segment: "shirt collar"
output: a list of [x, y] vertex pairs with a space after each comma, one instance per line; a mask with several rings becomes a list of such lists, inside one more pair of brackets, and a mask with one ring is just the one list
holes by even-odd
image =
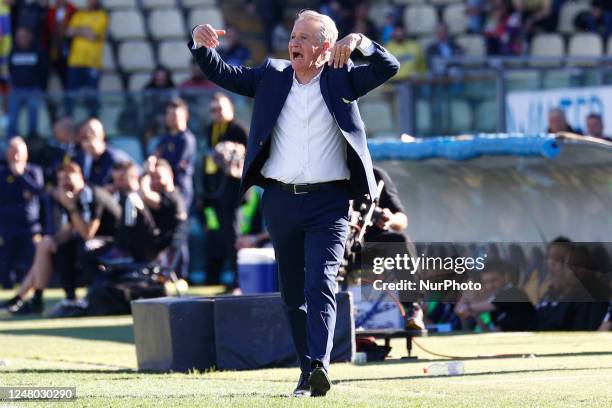
[[319, 81], [322, 73], [326, 65], [322, 65], [318, 73], [311, 80], [311, 81], [305, 84], [301, 84], [297, 79], [295, 71], [293, 73], [293, 78], [294, 84], [298, 85], [299, 86], [304, 86], [311, 85]]

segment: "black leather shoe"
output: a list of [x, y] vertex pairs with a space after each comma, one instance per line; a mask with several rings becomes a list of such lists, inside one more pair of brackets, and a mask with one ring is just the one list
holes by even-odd
[[14, 296], [14, 297], [0, 304], [0, 309], [6, 309], [7, 311], [13, 306], [23, 300], [18, 296]]
[[7, 309], [12, 315], [17, 315], [42, 314], [44, 307], [42, 301], [31, 298], [26, 300], [19, 300], [14, 304]]
[[310, 385], [310, 396], [315, 397], [325, 396], [331, 387], [331, 382], [328, 375], [326, 370], [322, 367], [315, 367], [312, 372], [309, 379]]
[[309, 380], [310, 374], [309, 372], [302, 372], [299, 379], [298, 383], [294, 391], [293, 390], [293, 395], [298, 397], [305, 396], [310, 396], [310, 384]]

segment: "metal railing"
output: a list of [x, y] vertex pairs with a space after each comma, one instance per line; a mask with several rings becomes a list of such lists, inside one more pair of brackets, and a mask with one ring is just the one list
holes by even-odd
[[[589, 58], [583, 57], [462, 57], [447, 59], [435, 59], [430, 73], [401, 82], [390, 82], [360, 99], [359, 104], [370, 137], [385, 136], [398, 136], [402, 133], [422, 137], [455, 134], [506, 131], [506, 100], [508, 93], [513, 91], [598, 86], [612, 83], [612, 57]], [[98, 92], [99, 116], [102, 120], [110, 137], [130, 135], [140, 138], [145, 146], [149, 139], [163, 132], [163, 120], [164, 102], [172, 95], [180, 95], [188, 101], [191, 115], [190, 127], [196, 135], [201, 135], [209, 119], [208, 104], [215, 90], [178, 89], [170, 91]], [[52, 120], [64, 114], [65, 93], [47, 93], [39, 113], [39, 134], [50, 136]], [[238, 119], [249, 126], [252, 101], [247, 98], [229, 94], [236, 106]], [[73, 115], [77, 121], [88, 117], [85, 98], [80, 98]], [[26, 108], [21, 111], [20, 132], [27, 133]], [[4, 136], [8, 119], [6, 113], [0, 119], [0, 135]]]

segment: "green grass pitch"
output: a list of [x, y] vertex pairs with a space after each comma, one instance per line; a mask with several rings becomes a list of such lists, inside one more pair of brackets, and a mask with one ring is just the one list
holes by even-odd
[[[536, 354], [536, 358], [464, 359], [466, 375], [451, 377], [426, 377], [422, 368], [435, 361], [444, 361], [416, 349], [417, 362], [405, 362], [398, 359], [405, 354], [404, 341], [393, 341], [392, 359], [383, 363], [370, 363], [365, 365], [333, 364], [331, 370], [334, 386], [326, 398], [291, 398], [290, 394], [299, 374], [297, 369], [267, 369], [258, 371], [155, 374], [138, 373], [137, 367], [131, 316], [101, 318], [0, 320], [0, 386], [76, 386], [77, 401], [48, 403], [0, 401], [0, 407], [40, 406], [63, 407], [253, 407], [470, 407], [612, 407], [612, 333], [534, 333], [432, 336], [416, 340], [423, 346], [439, 353], [466, 356], [508, 353]], [[54, 290], [46, 296], [51, 301], [60, 297], [60, 291]], [[0, 292], [0, 299], [8, 298], [9, 292]]]

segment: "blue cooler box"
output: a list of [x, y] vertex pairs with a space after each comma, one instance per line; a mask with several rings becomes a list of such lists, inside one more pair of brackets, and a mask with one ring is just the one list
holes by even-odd
[[238, 271], [240, 287], [244, 294], [252, 294], [261, 293], [278, 292], [278, 284], [277, 267], [273, 248], [245, 248], [238, 251]]

